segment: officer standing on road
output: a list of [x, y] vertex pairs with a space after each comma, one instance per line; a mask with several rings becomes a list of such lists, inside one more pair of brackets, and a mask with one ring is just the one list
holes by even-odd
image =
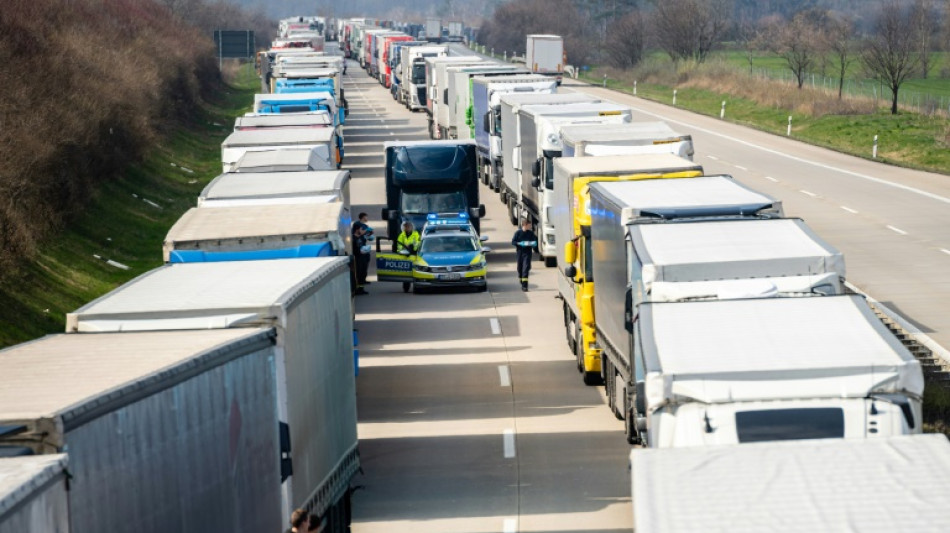
[[[393, 247], [395, 253], [399, 253], [406, 256], [414, 256], [418, 253], [421, 242], [421, 238], [418, 232], [414, 231], [413, 224], [409, 221], [403, 222], [403, 231], [399, 234]], [[403, 282], [403, 288], [404, 292], [408, 292], [411, 286], [411, 282]]]
[[524, 219], [521, 224], [521, 229], [517, 230], [512, 239], [512, 245], [516, 246], [517, 254], [517, 271], [521, 284], [522, 290], [528, 292], [528, 281], [533, 251], [537, 244], [537, 237], [532, 228], [532, 224], [530, 220]]
[[368, 226], [362, 225], [357, 225], [358, 223], [354, 223], [352, 234], [352, 241], [353, 255], [355, 260], [356, 274], [356, 289], [355, 294], [360, 295], [368, 294], [364, 287], [368, 283], [366, 279], [368, 274], [368, 269], [371, 257], [371, 248], [369, 244], [369, 235], [367, 231]]

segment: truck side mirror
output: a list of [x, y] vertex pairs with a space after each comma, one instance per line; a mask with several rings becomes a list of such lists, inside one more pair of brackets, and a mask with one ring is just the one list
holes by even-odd
[[629, 288], [625, 292], [624, 319], [625, 330], [629, 333], [633, 334], [633, 323], [634, 319], [633, 312], [633, 290]]
[[540, 186], [540, 178], [538, 177], [536, 177], [532, 179], [531, 183], [532, 187], [539, 188]]
[[483, 131], [488, 132], [490, 132], [491, 117], [491, 113], [489, 112], [484, 114], [482, 124]]
[[[541, 160], [539, 159], [532, 164], [531, 171], [532, 175], [536, 178], [540, 176], [541, 174]], [[538, 185], [533, 183], [534, 187]]]
[[574, 279], [577, 273], [576, 267], [573, 265], [567, 265], [569, 266], [565, 267], [564, 272], [565, 276]]

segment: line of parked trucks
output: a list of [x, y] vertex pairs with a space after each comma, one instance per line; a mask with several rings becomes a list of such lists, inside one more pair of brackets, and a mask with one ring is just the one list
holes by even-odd
[[[526, 218], [535, 223], [540, 240], [537, 251], [547, 266], [555, 267], [567, 341], [586, 385], [603, 385], [608, 406], [623, 424], [628, 442], [646, 447], [631, 454], [636, 531], [693, 531], [697, 529], [793, 529], [805, 515], [812, 530], [908, 530], [911, 523], [935, 530], [950, 527], [950, 515], [933, 512], [950, 504], [950, 444], [943, 436], [921, 436], [924, 379], [920, 364], [875, 314], [863, 297], [846, 291], [844, 256], [799, 219], [786, 216], [781, 201], [745, 187], [727, 175], [709, 175], [693, 159], [692, 137], [661, 122], [632, 122], [632, 108], [579, 92], [558, 92], [558, 80], [477, 55], [450, 55], [447, 51], [411, 60], [424, 65], [425, 103], [431, 138], [475, 142], [480, 181], [499, 194], [513, 225]], [[746, 496], [741, 507], [716, 505], [709, 493]], [[905, 506], [916, 497], [925, 519], [904, 521]], [[759, 477], [774, 480], [777, 493], [771, 496]], [[717, 465], [718, 460], [744, 471], [739, 477]], [[800, 490], [821, 494], [820, 501], [800, 496]], [[873, 506], [876, 518], [854, 518]], [[363, 28], [371, 48], [376, 30]], [[908, 479], [922, 490], [909, 495]], [[758, 520], [771, 515], [788, 523]], [[911, 460], [900, 459], [903, 453], [919, 454]], [[418, 45], [407, 41], [403, 54]]]
[[68, 314], [64, 332], [0, 351], [0, 469], [0, 531], [92, 533], [146, 531], [188, 532], [233, 531], [252, 533], [286, 531], [292, 509], [303, 508], [322, 518], [322, 531], [349, 531], [351, 479], [359, 470], [355, 383], [357, 371], [351, 283], [349, 171], [340, 168], [343, 160], [342, 125], [345, 119], [342, 82], [343, 58], [306, 46], [283, 46], [301, 35], [294, 28], [320, 31], [315, 18], [282, 20], [280, 39], [263, 55], [271, 67], [261, 73], [271, 91], [256, 96], [252, 111], [236, 120], [233, 132], [222, 145], [223, 173], [206, 186], [195, 203], [168, 232], [162, 251], [165, 263]]

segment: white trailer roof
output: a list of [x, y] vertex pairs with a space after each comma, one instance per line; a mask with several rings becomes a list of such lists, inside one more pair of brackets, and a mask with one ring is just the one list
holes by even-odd
[[329, 234], [339, 231], [344, 204], [338, 202], [326, 203], [316, 203], [238, 206], [211, 208], [198, 207], [189, 209], [171, 228], [165, 238], [164, 245], [166, 254], [187, 244], [190, 250], [199, 242], [240, 239], [251, 240], [277, 239], [290, 236], [306, 236], [325, 239]]
[[[257, 173], [253, 172], [229, 173], [221, 174], [209, 183], [199, 196], [199, 205], [206, 200], [217, 200], [263, 198], [297, 198], [309, 196], [323, 195], [340, 191], [350, 179], [350, 173], [346, 170], [332, 171], [274, 172]], [[267, 152], [248, 152], [248, 154], [258, 154]]]
[[799, 219], [777, 219], [763, 220], [747, 219], [743, 220], [634, 225], [630, 227], [630, 233], [642, 263], [649, 266], [650, 281], [680, 282], [812, 275], [832, 272], [844, 277], [844, 255], [822, 240]]
[[257, 346], [274, 334], [270, 328], [161, 332], [115, 333], [79, 335], [58, 334], [48, 336], [0, 351], [0, 421], [24, 421], [77, 415], [115, 399], [120, 391], [142, 389], [150, 383], [168, 379], [168, 371], [198, 357], [212, 357], [226, 346], [236, 350], [235, 345]]
[[556, 106], [526, 104], [521, 107], [519, 112], [529, 115], [556, 118], [560, 116], [593, 115], [611, 116], [631, 113], [631, 107], [624, 105], [606, 101], [600, 101], [596, 102], [588, 102], [568, 103]]
[[316, 165], [322, 166], [318, 169], [324, 172], [329, 163], [325, 160], [320, 148], [312, 147], [295, 148], [286, 147], [274, 149], [245, 152], [234, 165], [233, 172], [271, 173], [275, 172], [319, 170], [310, 167]]
[[687, 399], [708, 403], [768, 399], [814, 397], [863, 397], [872, 392], [898, 392], [923, 393], [923, 379], [919, 363], [873, 313], [861, 296], [837, 296], [706, 301], [673, 303], [647, 303], [639, 306], [640, 331], [645, 356], [647, 403], [656, 406], [666, 400]]
[[[68, 462], [66, 454], [54, 454], [50, 455], [15, 457], [0, 459], [0, 525], [2, 525], [3, 517], [23, 502], [27, 501], [37, 494], [43, 492], [45, 486], [65, 470]], [[24, 393], [25, 398], [31, 397], [31, 393]]]
[[[720, 175], [694, 177], [687, 180], [673, 179], [651, 180], [639, 180], [635, 182], [599, 182], [591, 184], [591, 188], [597, 195], [622, 210], [620, 224], [629, 224], [635, 222], [643, 216], [665, 212], [707, 210], [728, 206], [749, 205], [751, 210], [758, 206], [772, 206], [772, 211], [781, 212], [782, 208], [781, 202], [767, 195], [754, 191], [735, 181], [729, 176]], [[561, 158], [554, 161], [556, 167], [563, 162], [568, 162], [572, 168], [589, 174], [597, 172], [586, 172], [579, 163], [588, 160], [593, 160], [591, 166], [599, 166], [601, 160], [616, 157], [631, 157], [629, 156], [601, 156], [594, 158]], [[648, 158], [644, 154], [633, 158], [635, 159]]]
[[270, 114], [249, 114], [237, 117], [235, 121], [235, 129], [248, 128], [269, 128], [292, 127], [325, 126], [331, 126], [333, 122], [332, 119], [327, 111], [316, 111], [304, 113]]
[[524, 105], [553, 105], [579, 103], [592, 103], [602, 101], [598, 98], [582, 93], [543, 93], [522, 94], [514, 93], [501, 96], [501, 102], [509, 105], [513, 107]]
[[[667, 173], [693, 171], [703, 171], [702, 165], [672, 154], [644, 154], [640, 155], [605, 156], [589, 158], [562, 157], [554, 160], [555, 171], [569, 174], [576, 177], [581, 176], [614, 175], [631, 175], [641, 173], [646, 171]], [[655, 180], [659, 181], [679, 181], [677, 180]], [[597, 186], [603, 185], [598, 182]]]
[[755, 443], [734, 445], [660, 449], [636, 449], [631, 452], [633, 514], [637, 533], [726, 532], [736, 533], [845, 531], [855, 533], [907, 531], [950, 531], [950, 445], [944, 435], [893, 436], [887, 439], [847, 440], [836, 439]]
[[348, 257], [321, 257], [297, 259], [168, 264], [148, 272], [67, 315], [66, 332], [128, 331], [172, 329], [203, 329], [232, 327], [258, 323], [283, 323], [287, 311], [299, 298], [331, 276], [348, 269]]
[[665, 139], [681, 136], [668, 125], [660, 120], [653, 122], [633, 122], [617, 124], [589, 125], [576, 125], [564, 126], [561, 130], [561, 136], [565, 141], [574, 142], [605, 142]]
[[225, 147], [242, 147], [265, 146], [321, 144], [329, 143], [332, 139], [334, 134], [334, 128], [325, 127], [321, 128], [278, 128], [254, 130], [242, 130], [231, 133], [221, 145]]
[[477, 75], [472, 78], [472, 83], [481, 83], [489, 85], [524, 84], [539, 83], [545, 86], [556, 85], [556, 80], [550, 77], [537, 74], [525, 73], [515, 73], [510, 75], [492, 76], [483, 76]]

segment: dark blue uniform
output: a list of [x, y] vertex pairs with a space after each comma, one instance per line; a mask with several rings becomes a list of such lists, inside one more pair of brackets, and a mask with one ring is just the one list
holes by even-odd
[[537, 235], [531, 230], [518, 229], [512, 239], [512, 245], [516, 246], [517, 254], [517, 271], [523, 291], [528, 291], [528, 279], [531, 266], [531, 261], [534, 249], [537, 245]]

